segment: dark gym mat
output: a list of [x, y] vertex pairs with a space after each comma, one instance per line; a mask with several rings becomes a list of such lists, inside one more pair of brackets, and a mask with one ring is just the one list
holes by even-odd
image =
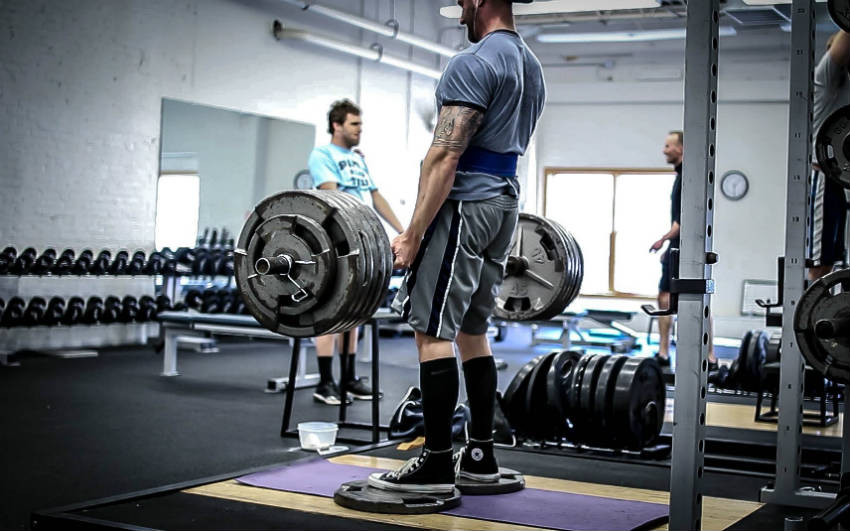
[[[450, 515], [568, 531], [578, 531], [602, 529], [627, 531], [657, 526], [666, 521], [669, 514], [668, 506], [661, 504], [624, 500], [537, 489], [527, 488], [518, 492], [499, 495], [477, 496], [463, 496], [460, 507], [443, 512]], [[367, 478], [370, 473], [383, 470], [372, 468], [339, 464], [318, 459], [241, 477], [237, 481], [253, 486], [330, 497], [341, 484], [350, 481]]]

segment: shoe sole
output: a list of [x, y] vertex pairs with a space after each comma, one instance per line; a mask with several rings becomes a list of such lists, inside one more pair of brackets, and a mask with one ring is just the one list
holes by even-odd
[[[342, 403], [339, 399], [332, 397], [328, 397], [315, 393], [313, 395], [314, 401], [320, 402], [329, 405], [339, 405]], [[345, 403], [350, 404], [351, 402], [350, 400]]]
[[[349, 398], [352, 398], [358, 400], [372, 400], [372, 396], [371, 394], [365, 395], [361, 395], [355, 394], [351, 392], [346, 392], [349, 396]], [[378, 397], [380, 400], [383, 396], [381, 393]]]
[[484, 483], [497, 483], [501, 477], [501, 473], [483, 474], [479, 474], [463, 471], [458, 472], [458, 478]]
[[368, 479], [368, 486], [382, 490], [404, 493], [429, 494], [453, 494], [455, 487], [454, 483], [440, 484], [403, 484], [391, 482], [381, 479], [383, 473], [377, 472], [370, 475]]

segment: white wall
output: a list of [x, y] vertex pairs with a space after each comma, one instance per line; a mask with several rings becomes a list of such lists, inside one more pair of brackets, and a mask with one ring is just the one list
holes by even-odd
[[[412, 171], [428, 146], [420, 119], [409, 118], [410, 95], [420, 86], [433, 87], [433, 82], [383, 65], [361, 65], [357, 59], [304, 44], [276, 41], [270, 34], [274, 18], [352, 42], [361, 39], [361, 31], [275, 1], [182, 0], [110, 0], [44, 1], [12, 0], [0, 4], [4, 29], [0, 36], [0, 144], [0, 184], [4, 200], [0, 215], [0, 241], [18, 245], [78, 247], [153, 247], [155, 198], [160, 138], [160, 104], [165, 97], [315, 124], [318, 142], [327, 141], [325, 119], [330, 102], [343, 96], [362, 101], [365, 121], [364, 147], [378, 183], [396, 204], [415, 193], [417, 175]], [[436, 40], [438, 20], [437, 6], [411, 0], [398, 0], [396, 15], [404, 29]], [[389, 2], [377, 0], [352, 1], [336, 0], [323, 3], [385, 21], [389, 16]], [[383, 41], [389, 54], [407, 56], [426, 66], [437, 66], [434, 54], [409, 51], [407, 46], [368, 35], [362, 37], [366, 47], [375, 40]]]
[[[721, 57], [717, 144], [717, 176], [732, 168], [743, 171], [750, 180], [750, 191], [743, 200], [732, 203], [716, 191], [715, 246], [721, 258], [713, 273], [718, 287], [713, 303], [719, 334], [739, 335], [735, 326], [724, 326], [724, 321], [740, 320], [742, 284], [745, 279], [776, 279], [775, 258], [783, 252], [785, 184], [787, 159], [787, 62], [742, 62], [733, 53]], [[598, 68], [578, 69], [551, 68], [546, 71], [549, 94], [548, 102], [538, 133], [538, 185], [537, 210], [542, 206], [542, 177], [546, 167], [665, 167], [666, 163], [661, 151], [667, 131], [683, 127], [683, 80], [639, 81], [638, 77], [652, 77], [652, 71], [675, 77], [676, 70], [683, 74], [682, 56], [674, 55], [665, 60], [643, 65], [628, 64], [604, 70], [603, 76]], [[660, 235], [646, 234], [647, 249]], [[595, 266], [608, 268], [608, 263]]]

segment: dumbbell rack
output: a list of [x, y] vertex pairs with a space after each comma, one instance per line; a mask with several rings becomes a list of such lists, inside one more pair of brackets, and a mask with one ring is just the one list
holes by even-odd
[[[144, 345], [150, 336], [158, 334], [159, 325], [155, 322], [143, 323], [119, 323], [88, 325], [84, 324], [67, 325], [0, 328], [0, 364], [7, 364], [9, 355], [15, 351], [28, 350], [38, 351], [61, 357], [76, 357], [93, 354], [69, 351], [69, 349], [83, 349], [123, 345]], [[66, 298], [77, 296], [83, 297], [115, 295], [120, 296], [130, 295], [137, 297], [153, 294], [153, 276], [115, 276], [111, 275], [85, 276], [64, 275], [54, 276], [21, 275], [17, 276], [0, 276], [0, 298], [8, 299], [17, 295], [27, 300], [33, 297], [49, 298], [55, 296]]]

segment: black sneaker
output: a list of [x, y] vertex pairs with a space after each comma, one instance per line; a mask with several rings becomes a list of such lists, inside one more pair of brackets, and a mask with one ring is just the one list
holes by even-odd
[[396, 471], [372, 473], [368, 479], [368, 485], [376, 489], [409, 493], [432, 494], [451, 494], [455, 487], [455, 475], [452, 463], [452, 449], [435, 452], [423, 447], [422, 453], [418, 457], [410, 459]]
[[[341, 403], [340, 398], [341, 396], [339, 388], [334, 381], [329, 382], [319, 383], [313, 395], [314, 401], [324, 403], [330, 405], [340, 405]], [[346, 404], [350, 404], [352, 399], [347, 399]]]
[[657, 352], [654, 357], [656, 361], [660, 367], [670, 367], [671, 363], [669, 356], [665, 357], [660, 355]]
[[717, 371], [719, 369], [719, 365], [717, 360], [714, 361], [708, 360], [708, 363], [707, 368], [709, 372], [713, 371]]
[[455, 465], [456, 477], [484, 483], [497, 483], [501, 477], [498, 464], [493, 451], [493, 440], [485, 441], [480, 441], [470, 438], [466, 446], [452, 456]]
[[[372, 389], [371, 385], [367, 384], [369, 378], [360, 377], [346, 383], [346, 392], [350, 398], [362, 400], [372, 400]], [[379, 391], [378, 398], [382, 398], [383, 393]]]

